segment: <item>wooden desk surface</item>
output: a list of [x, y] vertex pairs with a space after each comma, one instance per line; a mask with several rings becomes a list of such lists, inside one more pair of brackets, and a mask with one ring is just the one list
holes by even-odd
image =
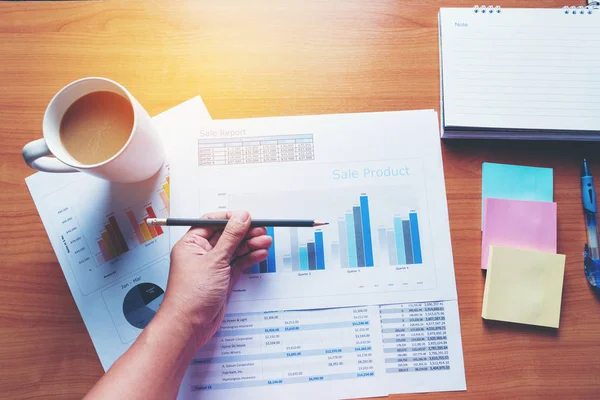
[[[83, 76], [107, 76], [124, 84], [153, 115], [200, 93], [214, 118], [266, 116], [434, 108], [439, 110], [437, 11], [439, 6], [472, 6], [472, 1], [391, 0], [299, 1], [180, 1], [0, 3], [0, 216], [10, 218], [0, 233], [0, 398], [76, 399], [86, 393], [103, 372], [23, 179], [33, 172], [22, 162], [20, 150], [26, 142], [41, 137], [41, 120], [46, 104], [61, 86]], [[592, 160], [592, 168], [600, 175], [600, 146], [594, 144], [471, 142], [444, 142], [443, 151], [459, 300], [468, 392], [396, 396], [400, 398], [562, 398], [599, 398], [600, 392], [600, 302], [587, 287], [582, 270], [582, 248], [585, 238], [578, 187], [580, 157], [585, 154]], [[556, 331], [506, 324], [485, 324], [480, 317], [484, 278], [479, 270], [480, 244], [479, 220], [481, 164], [483, 160], [554, 167], [555, 177], [555, 198], [558, 202], [559, 252], [568, 255], [560, 329]], [[527, 2], [542, 7], [561, 7], [565, 1], [542, 0]], [[521, 1], [505, 1], [502, 6], [517, 6]]]

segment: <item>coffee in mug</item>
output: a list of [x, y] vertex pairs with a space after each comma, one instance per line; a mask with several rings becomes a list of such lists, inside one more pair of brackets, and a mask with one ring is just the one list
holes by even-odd
[[115, 93], [106, 91], [99, 91], [85, 95], [74, 102], [63, 115], [60, 126], [60, 139], [65, 149], [74, 159], [83, 164], [96, 164], [107, 160], [118, 153], [124, 146], [128, 140], [132, 131], [134, 120], [133, 109], [125, 98]]
[[109, 79], [92, 77], [81, 79], [66, 86], [53, 97], [46, 110], [43, 122], [43, 138], [27, 144], [23, 149], [23, 156], [26, 163], [33, 168], [45, 172], [85, 172], [106, 179], [121, 182], [136, 182], [144, 180], [155, 174], [161, 167], [165, 158], [163, 144], [149, 115], [137, 101], [124, 87]]

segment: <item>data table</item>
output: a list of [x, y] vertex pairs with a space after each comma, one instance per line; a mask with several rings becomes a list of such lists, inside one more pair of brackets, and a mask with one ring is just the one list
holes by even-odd
[[443, 302], [426, 302], [422, 303], [413, 303], [399, 304], [392, 306], [382, 306], [380, 310], [383, 344], [385, 357], [386, 373], [396, 373], [426, 371], [438, 371], [450, 369], [450, 365], [445, 306]]
[[261, 163], [284, 162], [314, 160], [314, 146], [312, 134], [303, 134], [299, 135], [281, 135], [245, 138], [241, 137], [237, 138], [198, 139], [198, 166], [209, 165], [252, 164]]

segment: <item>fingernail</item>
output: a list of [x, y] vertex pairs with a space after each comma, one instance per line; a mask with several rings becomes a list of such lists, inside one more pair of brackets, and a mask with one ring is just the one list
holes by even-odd
[[245, 223], [250, 218], [250, 214], [246, 211], [237, 211], [233, 213], [231, 219], [232, 219], [237, 222], [241, 223]]

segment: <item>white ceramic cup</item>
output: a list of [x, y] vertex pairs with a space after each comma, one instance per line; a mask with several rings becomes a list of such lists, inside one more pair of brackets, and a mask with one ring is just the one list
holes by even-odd
[[[162, 142], [150, 116], [133, 96], [121, 85], [107, 78], [89, 77], [72, 82], [59, 91], [50, 102], [46, 110], [43, 120], [43, 138], [31, 142], [24, 146], [22, 154], [25, 161], [30, 167], [40, 171], [57, 173], [76, 172], [84, 172], [105, 179], [118, 182], [138, 182], [150, 178], [161, 168], [165, 158], [165, 151]], [[65, 149], [60, 139], [60, 128], [62, 117], [70, 106], [77, 100], [83, 96], [96, 91], [109, 91], [120, 95], [129, 100], [134, 112], [134, 123], [129, 139], [120, 151], [108, 159], [96, 164], [83, 164], [75, 160]]]

